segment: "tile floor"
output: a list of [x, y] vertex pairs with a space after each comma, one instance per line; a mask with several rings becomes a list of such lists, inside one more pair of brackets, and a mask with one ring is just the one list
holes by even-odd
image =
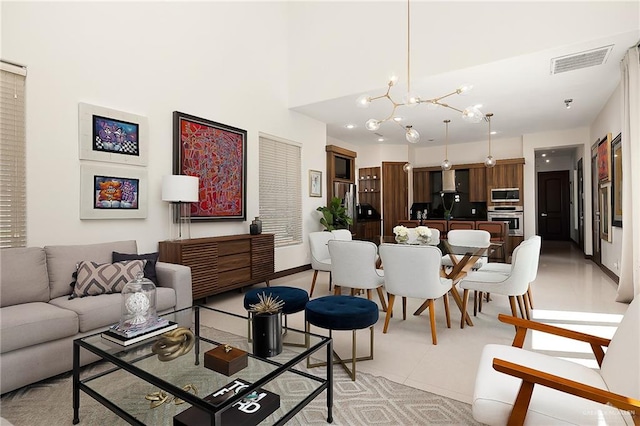
[[[451, 299], [451, 329], [446, 328], [442, 300], [436, 303], [438, 345], [432, 345], [427, 310], [420, 316], [411, 315], [422, 301], [407, 299], [407, 321], [402, 320], [400, 299], [396, 301], [394, 316], [391, 320], [387, 334], [383, 334], [384, 312], [380, 311], [380, 318], [375, 327], [375, 343], [374, 360], [357, 363], [357, 370], [385, 377], [391, 380], [468, 403], [471, 402], [478, 359], [484, 345], [490, 343], [511, 344], [514, 333], [513, 327], [498, 322], [497, 314], [510, 312], [507, 296], [493, 295], [490, 303], [483, 304], [483, 312], [472, 318], [475, 326], [459, 329], [460, 312]], [[617, 285], [591, 261], [584, 259], [583, 254], [570, 242], [549, 242], [543, 244], [537, 278], [533, 285], [534, 318], [550, 323], [566, 325], [579, 330], [610, 337], [627, 305], [615, 301]], [[566, 342], [549, 339], [534, 334], [528, 337], [526, 345], [555, 355], [574, 359], [578, 362], [593, 363], [593, 357], [589, 355], [589, 349], [578, 345], [566, 346]], [[208, 298], [207, 305], [245, 315], [242, 293], [233, 291]], [[313, 271], [307, 271], [272, 281], [270, 285], [284, 285], [310, 289]], [[335, 349], [346, 358], [350, 355], [351, 332], [334, 332]], [[330, 274], [320, 272], [313, 297], [329, 295], [328, 280]], [[368, 354], [368, 331], [363, 330], [358, 333], [358, 354]], [[303, 312], [289, 316], [289, 327], [303, 329]], [[324, 330], [313, 328], [313, 332], [324, 335]]]

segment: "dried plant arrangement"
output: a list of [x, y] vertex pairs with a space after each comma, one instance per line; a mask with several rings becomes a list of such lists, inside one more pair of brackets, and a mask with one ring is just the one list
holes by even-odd
[[271, 314], [280, 312], [284, 305], [284, 301], [278, 299], [277, 295], [274, 298], [272, 294], [267, 295], [264, 293], [259, 293], [258, 296], [259, 302], [255, 304], [250, 304], [250, 311], [255, 314]]

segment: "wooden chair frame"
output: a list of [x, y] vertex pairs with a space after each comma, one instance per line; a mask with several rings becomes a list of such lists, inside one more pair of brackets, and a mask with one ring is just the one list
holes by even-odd
[[[635, 425], [640, 425], [640, 401], [598, 388], [526, 367], [497, 358], [494, 358], [492, 366], [495, 370], [521, 379], [522, 383], [509, 418], [507, 425], [512, 426], [524, 424], [533, 390], [536, 384], [604, 404], [609, 404], [619, 409], [629, 411], [632, 416]], [[527, 333], [529, 329], [589, 343], [600, 367], [605, 356], [603, 347], [608, 347], [610, 339], [595, 336], [537, 322], [500, 314], [498, 318], [502, 322], [516, 326], [516, 333], [512, 346], [522, 348]]]

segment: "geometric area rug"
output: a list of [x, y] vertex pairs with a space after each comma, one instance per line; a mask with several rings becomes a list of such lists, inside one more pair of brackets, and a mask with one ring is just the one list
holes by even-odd
[[[479, 425], [472, 418], [470, 405], [394, 382], [359, 371], [356, 382], [352, 381], [340, 366], [334, 369], [334, 425]], [[18, 426], [47, 426], [68, 425], [72, 424], [72, 373], [66, 373], [3, 395], [0, 399], [0, 414], [6, 422], [1, 425], [11, 424]], [[123, 425], [128, 424], [81, 391], [80, 425]], [[326, 401], [324, 392], [287, 423], [291, 425], [326, 425]], [[172, 425], [172, 415], [162, 416], [159, 411], [157, 417], [145, 420], [149, 425]], [[83, 368], [82, 376], [102, 371], [105, 367], [104, 363], [96, 363]], [[323, 376], [322, 367], [314, 369], [315, 374]], [[119, 385], [114, 381], [113, 386]]]

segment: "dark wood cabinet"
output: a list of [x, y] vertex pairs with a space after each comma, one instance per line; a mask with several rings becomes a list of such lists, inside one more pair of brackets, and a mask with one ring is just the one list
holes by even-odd
[[408, 215], [408, 175], [403, 168], [406, 162], [382, 162], [382, 173], [383, 183], [382, 187], [383, 195], [382, 199], [383, 205], [382, 211], [383, 223], [383, 235], [393, 235], [392, 230], [401, 220], [406, 220]]
[[381, 234], [381, 220], [372, 219], [370, 220], [359, 220], [356, 225], [356, 239], [369, 241], [376, 242], [380, 240], [378, 238]]
[[327, 195], [327, 206], [334, 196], [343, 197], [339, 192], [344, 192], [344, 189], [341, 191], [336, 184], [355, 184], [355, 160], [357, 153], [353, 151], [333, 145], [327, 145], [325, 149], [326, 153], [327, 179], [326, 177]]
[[430, 175], [431, 171], [426, 168], [416, 168], [413, 172], [413, 202], [423, 202], [427, 203], [432, 201], [432, 193], [430, 183]]
[[481, 168], [469, 168], [469, 202], [487, 202], [486, 179], [486, 171], [485, 166]]
[[369, 204], [380, 214], [381, 192], [381, 167], [369, 167], [367, 168], [360, 168], [358, 172], [358, 199], [361, 204]]
[[191, 267], [192, 281], [192, 291], [194, 300], [203, 298], [237, 288], [262, 282], [267, 282], [274, 272], [274, 234], [248, 235], [244, 234], [230, 236], [199, 238], [185, 240], [163, 241], [159, 242], [159, 261], [184, 265]]
[[495, 167], [486, 170], [487, 192], [487, 201], [488, 205], [501, 204], [505, 203], [492, 203], [490, 197], [491, 189], [496, 188], [519, 188], [521, 196], [522, 196], [524, 188], [524, 159], [513, 159], [511, 160], [499, 160]]

